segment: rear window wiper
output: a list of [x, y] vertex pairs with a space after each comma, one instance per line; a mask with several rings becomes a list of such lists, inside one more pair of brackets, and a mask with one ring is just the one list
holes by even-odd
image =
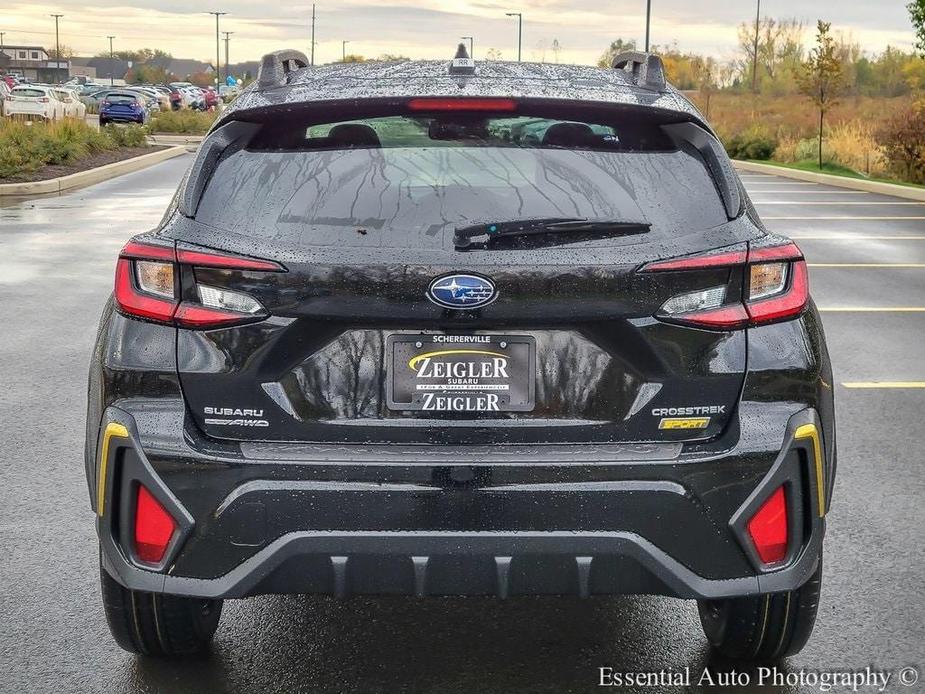
[[486, 248], [505, 238], [544, 235], [569, 235], [563, 242], [567, 243], [593, 237], [645, 233], [652, 227], [648, 222], [625, 220], [555, 217], [549, 217], [507, 221], [492, 223], [484, 223], [463, 227], [456, 227], [454, 235], [454, 244], [457, 249]]

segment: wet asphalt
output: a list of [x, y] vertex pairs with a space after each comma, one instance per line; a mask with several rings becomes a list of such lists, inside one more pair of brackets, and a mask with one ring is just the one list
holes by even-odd
[[[628, 672], [691, 669], [694, 682], [705, 666], [716, 674], [731, 667], [712, 657], [701, 632], [694, 603], [652, 597], [572, 598], [450, 599], [265, 597], [227, 602], [213, 650], [205, 659], [179, 664], [134, 657], [118, 649], [109, 637], [98, 595], [97, 552], [82, 459], [87, 365], [99, 314], [110, 290], [115, 256], [125, 239], [156, 224], [191, 157], [185, 156], [115, 180], [58, 197], [0, 202], [0, 663], [0, 691], [7, 692], [463, 692], [554, 692], [595, 690], [601, 665]], [[811, 263], [811, 288], [823, 317], [835, 369], [839, 433], [839, 469], [827, 539], [823, 595], [815, 634], [806, 649], [783, 666], [783, 674], [871, 668], [894, 673], [888, 691], [925, 691], [922, 683], [906, 688], [895, 682], [901, 667], [925, 668], [925, 432], [922, 425], [925, 388], [847, 388], [844, 383], [925, 381], [925, 313], [895, 308], [925, 308], [925, 204], [910, 205], [885, 197], [747, 173], [743, 178], [769, 227], [797, 239]], [[784, 685], [719, 688], [694, 685], [690, 691], [815, 692], [819, 686]], [[657, 685], [608, 691], [684, 691]]]

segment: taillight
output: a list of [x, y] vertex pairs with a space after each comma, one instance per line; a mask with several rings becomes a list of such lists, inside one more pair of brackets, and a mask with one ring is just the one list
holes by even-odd
[[719, 285], [674, 296], [663, 304], [656, 316], [664, 321], [714, 329], [734, 329], [750, 326], [756, 326], [797, 317], [803, 312], [809, 300], [807, 267], [799, 248], [791, 242], [781, 245], [731, 249], [649, 263], [640, 272], [670, 272], [728, 268], [732, 271], [745, 267], [744, 297], [728, 296], [728, 285]]
[[47, 97], [40, 97], [38, 100], [39, 102], [44, 103], [49, 103], [50, 99]]
[[786, 556], [788, 543], [788, 522], [786, 504], [786, 494], [783, 486], [777, 489], [761, 506], [748, 522], [747, 527], [748, 533], [762, 562], [767, 565], [782, 561]]
[[500, 111], [507, 112], [516, 110], [517, 104], [516, 100], [505, 98], [413, 98], [408, 103], [408, 108], [413, 111]]
[[183, 267], [204, 267], [233, 270], [271, 272], [285, 272], [285, 268], [278, 263], [205, 249], [158, 245], [131, 241], [124, 247], [117, 262], [114, 295], [119, 310], [126, 315], [187, 328], [204, 329], [251, 322], [265, 318], [268, 314], [260, 303], [249, 295], [222, 288], [196, 284], [193, 289], [194, 295], [184, 296], [181, 287], [180, 277]]
[[171, 515], [146, 487], [139, 485], [136, 500], [134, 535], [135, 554], [142, 561], [156, 564], [162, 561], [171, 540], [177, 528], [177, 523]]
[[103, 100], [101, 103], [101, 107], [109, 106], [110, 104], [111, 103], [107, 100]]

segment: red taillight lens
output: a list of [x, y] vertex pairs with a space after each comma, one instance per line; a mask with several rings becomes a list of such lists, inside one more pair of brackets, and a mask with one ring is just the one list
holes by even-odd
[[134, 532], [135, 552], [140, 560], [151, 563], [159, 563], [163, 558], [177, 527], [176, 521], [154, 496], [144, 486], [139, 485], [137, 494]]
[[514, 99], [500, 98], [415, 98], [408, 101], [408, 108], [413, 111], [501, 111], [508, 112], [516, 110], [517, 103]]
[[285, 272], [286, 268], [275, 262], [209, 250], [186, 247], [177, 249], [173, 247], [132, 241], [123, 248], [117, 263], [114, 296], [120, 311], [128, 315], [154, 321], [199, 329], [251, 322], [265, 318], [267, 313], [257, 301], [248, 295], [224, 289], [197, 285], [197, 292], [200, 302], [182, 301], [177, 291], [178, 283], [175, 278], [183, 265], [245, 271]]
[[782, 561], [786, 557], [788, 542], [788, 523], [785, 491], [783, 486], [777, 489], [762, 505], [748, 522], [747, 527], [748, 533], [762, 562], [766, 564], [771, 564]]
[[[747, 270], [744, 298], [720, 305], [705, 304], [705, 297], [717, 287], [675, 296], [668, 300], [657, 315], [666, 321], [719, 330], [735, 329], [747, 326], [755, 326], [798, 317], [807, 306], [809, 299], [807, 266], [799, 249], [793, 242], [782, 245], [745, 249], [725, 250], [704, 254], [653, 262], [641, 267], [642, 272], [690, 271], [728, 267], [732, 269], [744, 264]], [[690, 303], [692, 310], [687, 311], [682, 308]], [[682, 310], [671, 310], [678, 307]]]

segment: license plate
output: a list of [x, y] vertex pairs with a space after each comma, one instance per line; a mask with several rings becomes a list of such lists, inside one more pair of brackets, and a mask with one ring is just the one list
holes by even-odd
[[399, 335], [388, 336], [387, 350], [390, 360], [387, 394], [389, 409], [435, 412], [485, 412], [529, 411], [534, 408], [535, 364], [535, 341], [533, 337], [521, 335]]

